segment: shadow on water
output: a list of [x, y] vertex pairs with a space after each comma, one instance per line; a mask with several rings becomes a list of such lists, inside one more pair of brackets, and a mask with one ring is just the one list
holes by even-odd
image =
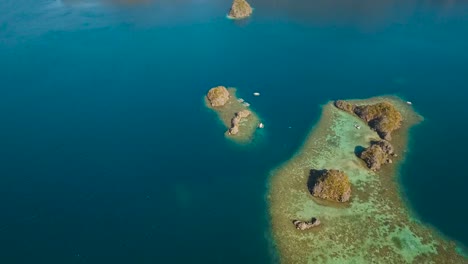
[[358, 157], [360, 157], [362, 153], [366, 148], [362, 146], [356, 146], [354, 150], [354, 154]]
[[309, 176], [308, 178], [307, 185], [309, 192], [311, 192], [318, 180], [326, 171], [325, 169], [320, 170], [312, 169], [309, 172]]

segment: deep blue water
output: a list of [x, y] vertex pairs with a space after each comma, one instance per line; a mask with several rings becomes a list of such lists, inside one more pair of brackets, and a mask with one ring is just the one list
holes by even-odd
[[[321, 1], [251, 0], [256, 12], [250, 20], [238, 22], [224, 18], [230, 1], [111, 1], [0, 0], [0, 263], [268, 263], [273, 261], [265, 199], [269, 171], [289, 158], [297, 149], [320, 114], [319, 105], [333, 98], [362, 98], [384, 94], [397, 94], [413, 102], [415, 107], [427, 120], [412, 132], [410, 156], [402, 170], [403, 192], [416, 215], [462, 245], [468, 245], [468, 211], [466, 159], [468, 118], [468, 3], [461, 1]], [[235, 86], [261, 116], [266, 126], [252, 146], [240, 147], [224, 139], [224, 129], [214, 114], [203, 106], [203, 94], [215, 85]], [[251, 95], [255, 90], [263, 94], [258, 98]]]

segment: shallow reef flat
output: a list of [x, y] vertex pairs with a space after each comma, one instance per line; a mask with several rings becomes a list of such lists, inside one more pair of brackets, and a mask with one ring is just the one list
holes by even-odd
[[[229, 98], [226, 103], [221, 106], [217, 107], [213, 107], [210, 103], [207, 97], [205, 95], [205, 103], [207, 107], [215, 111], [222, 122], [226, 128], [225, 136], [229, 139], [241, 144], [247, 144], [252, 142], [255, 133], [260, 123], [260, 119], [258, 115], [244, 102], [237, 97], [237, 90], [234, 88], [228, 88]], [[232, 125], [232, 121], [236, 114], [241, 112], [247, 110], [251, 113], [247, 117], [240, 119], [238, 126], [238, 132], [235, 134], [230, 133], [230, 129]]]
[[[392, 142], [397, 156], [392, 164], [387, 165], [378, 172], [371, 171], [355, 154], [359, 147], [368, 147], [371, 141], [380, 139], [378, 134], [369, 128], [365, 122], [356, 116], [340, 110], [331, 102], [324, 105], [322, 115], [297, 154], [272, 172], [269, 185], [268, 196], [273, 238], [281, 263], [467, 263], [466, 259], [456, 253], [456, 244], [444, 239], [432, 229], [423, 225], [412, 217], [402, 198], [398, 185], [398, 171], [406, 153], [409, 129], [423, 120], [415, 111], [398, 97], [377, 97], [372, 99], [347, 101], [356, 104], [370, 104], [385, 101], [392, 103], [401, 113], [403, 120], [401, 128], [394, 132]], [[338, 169], [346, 172], [352, 185], [352, 194], [350, 202], [344, 203], [328, 202], [311, 196], [307, 185], [310, 169]], [[320, 219], [321, 225], [305, 231], [297, 230], [292, 223], [293, 219], [307, 220], [313, 217]]]

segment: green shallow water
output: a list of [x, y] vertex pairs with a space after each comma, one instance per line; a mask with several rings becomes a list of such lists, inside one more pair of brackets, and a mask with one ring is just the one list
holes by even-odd
[[[442, 239], [430, 229], [422, 226], [414, 221], [402, 201], [397, 184], [398, 168], [406, 152], [408, 129], [422, 120], [409, 106], [396, 98], [374, 98], [368, 101], [390, 100], [399, 108], [404, 118], [403, 128], [394, 133], [392, 142], [398, 155], [393, 165], [387, 165], [379, 172], [375, 173], [367, 169], [354, 153], [357, 146], [367, 147], [370, 141], [380, 137], [358, 118], [335, 108], [331, 103], [324, 105], [321, 119], [310, 134], [300, 151], [291, 159], [273, 172], [269, 193], [270, 209], [272, 220], [273, 234], [281, 259], [285, 263], [463, 263], [463, 258], [456, 254], [454, 244]], [[339, 204], [322, 201], [312, 197], [307, 189], [307, 181], [310, 169], [343, 169], [348, 175], [352, 184], [352, 198], [349, 204]], [[290, 221], [294, 219], [309, 219], [313, 217], [319, 218], [323, 225], [307, 231], [297, 231]], [[355, 123], [361, 125], [361, 130], [354, 128]]]

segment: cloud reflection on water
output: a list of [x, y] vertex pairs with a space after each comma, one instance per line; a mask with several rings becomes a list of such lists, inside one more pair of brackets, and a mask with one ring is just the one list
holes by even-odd
[[[0, 39], [14, 38], [18, 35], [33, 35], [55, 30], [76, 30], [82, 28], [93, 28], [124, 23], [128, 24], [146, 26], [155, 26], [182, 22], [188, 24], [209, 22], [215, 19], [221, 19], [227, 13], [232, 0], [24, 0], [20, 1], [10, 0], [1, 0], [6, 1], [4, 8], [0, 9]], [[405, 24], [422, 10], [429, 9], [430, 19], [443, 19], [450, 16], [456, 16], [467, 20], [468, 0], [450, 0], [441, 1], [433, 0], [285, 0], [249, 0], [255, 9], [252, 21], [260, 21], [285, 20], [303, 22], [317, 26], [341, 25], [355, 27], [365, 31], [376, 31], [392, 24]]]

